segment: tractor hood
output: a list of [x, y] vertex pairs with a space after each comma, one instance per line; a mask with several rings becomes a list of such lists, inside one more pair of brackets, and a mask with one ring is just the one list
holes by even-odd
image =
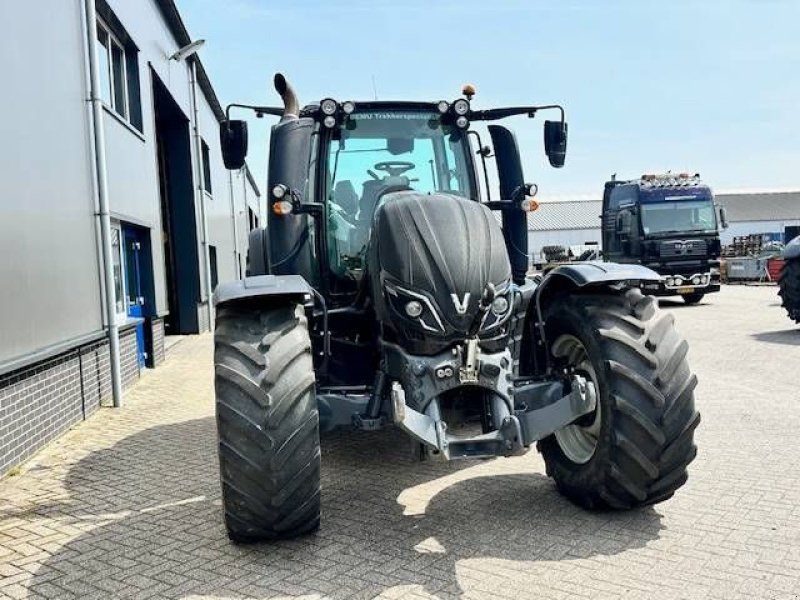
[[[425, 353], [439, 351], [443, 345], [463, 341], [471, 327], [480, 319], [479, 335], [494, 335], [508, 319], [513, 303], [510, 290], [511, 270], [501, 228], [489, 209], [477, 202], [446, 193], [422, 194], [410, 191], [388, 193], [374, 216], [369, 269], [378, 316], [384, 325], [396, 333], [401, 343], [414, 346], [413, 351]], [[497, 298], [504, 297], [508, 302], [496, 301], [490, 310], [480, 315], [479, 303], [488, 283], [494, 286]]]

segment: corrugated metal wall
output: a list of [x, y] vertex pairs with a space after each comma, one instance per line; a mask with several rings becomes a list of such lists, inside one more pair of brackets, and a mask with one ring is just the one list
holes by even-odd
[[0, 37], [0, 79], [7, 84], [0, 96], [0, 279], [0, 363], [49, 345], [98, 330], [102, 328], [92, 169], [83, 64], [83, 32], [79, 0], [47, 3], [45, 19], [41, 7], [19, 2], [0, 2], [0, 21], [6, 24]]
[[[46, 20], [38, 3], [0, 2], [0, 22], [15, 24], [0, 35], [0, 78], [13, 84], [0, 97], [0, 224], [0, 363], [100, 330], [103, 325], [95, 212], [93, 164], [89, 116], [86, 100], [88, 92], [84, 44], [85, 33], [81, 19], [82, 0], [48, 1]], [[107, 1], [137, 47], [143, 128], [141, 135], [107, 110], [104, 116], [111, 216], [149, 229], [152, 248], [156, 309], [160, 314], [167, 309], [151, 69], [158, 75], [186, 117], [192, 118], [189, 64], [169, 60], [177, 45], [154, 2]], [[210, 149], [212, 193], [208, 199], [209, 242], [217, 248], [219, 282], [239, 277], [235, 255], [246, 256], [247, 206], [260, 215], [259, 199], [244, 175], [234, 174], [234, 204], [240, 243], [236, 254], [231, 213], [231, 186], [220, 155], [217, 120], [205, 97], [198, 90], [201, 134]]]

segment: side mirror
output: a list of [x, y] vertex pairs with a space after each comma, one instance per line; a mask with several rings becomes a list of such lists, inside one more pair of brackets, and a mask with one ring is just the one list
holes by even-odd
[[727, 218], [727, 214], [726, 210], [724, 206], [719, 206], [719, 216], [720, 226], [724, 229], [728, 229], [729, 225]]
[[248, 141], [248, 131], [246, 121], [240, 120], [225, 120], [220, 123], [220, 143], [225, 167], [230, 170], [236, 170], [243, 167], [247, 153]]
[[546, 154], [552, 167], [557, 168], [564, 167], [567, 145], [567, 123], [562, 121], [545, 121], [544, 126], [544, 142]]

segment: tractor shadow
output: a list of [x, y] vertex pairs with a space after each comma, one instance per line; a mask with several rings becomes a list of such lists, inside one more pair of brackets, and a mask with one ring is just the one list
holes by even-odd
[[749, 336], [758, 341], [763, 342], [782, 345], [787, 345], [800, 346], [800, 328], [795, 327], [795, 328], [779, 331], [762, 332], [753, 334]]
[[624, 513], [587, 513], [560, 497], [551, 481], [535, 471], [532, 460], [413, 463], [407, 437], [394, 430], [377, 434], [334, 434], [323, 439], [323, 524], [319, 533], [291, 541], [238, 546], [228, 542], [222, 521], [213, 418], [152, 427], [84, 458], [72, 467], [64, 482], [70, 496], [57, 510], [59, 523], [73, 525], [78, 535], [53, 553], [36, 572], [29, 589], [44, 596], [109, 597], [214, 597], [231, 598], [313, 595], [338, 598], [371, 598], [394, 588], [409, 586], [436, 597], [457, 597], [464, 593], [458, 577], [459, 562], [471, 559], [516, 560], [521, 571], [531, 571], [534, 561], [560, 561], [612, 555], [645, 545], [660, 536], [661, 516], [651, 508]]

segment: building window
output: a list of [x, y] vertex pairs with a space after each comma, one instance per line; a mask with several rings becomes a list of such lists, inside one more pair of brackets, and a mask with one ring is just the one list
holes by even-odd
[[125, 44], [122, 39], [128, 35], [120, 36], [103, 21], [98, 19], [96, 40], [97, 46], [100, 86], [99, 95], [108, 107], [138, 130], [142, 132], [142, 122], [138, 66], [138, 51], [132, 43]]
[[205, 141], [201, 139], [202, 155], [202, 160], [204, 183], [204, 189], [207, 193], [212, 194], [210, 159], [210, 153], [209, 148]]
[[217, 256], [216, 247], [212, 245], [209, 245], [209, 260], [210, 272], [211, 284], [212, 288], [211, 293], [217, 287], [218, 283], [218, 279]]

